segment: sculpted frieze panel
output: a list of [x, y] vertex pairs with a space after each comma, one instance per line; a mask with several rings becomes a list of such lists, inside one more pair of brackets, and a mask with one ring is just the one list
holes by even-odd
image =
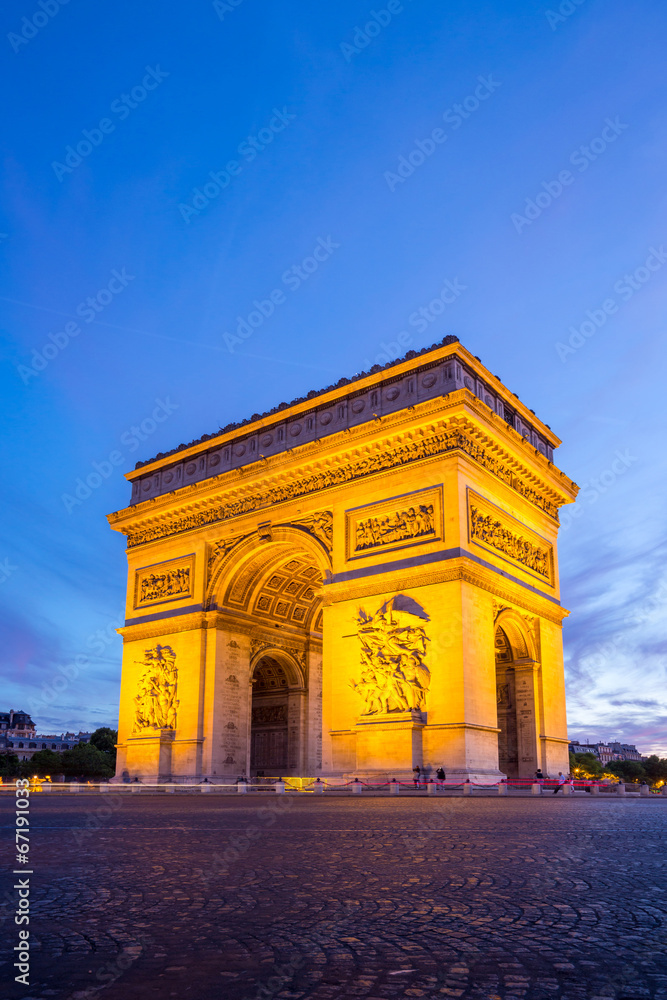
[[194, 582], [194, 555], [192, 554], [182, 559], [175, 559], [143, 568], [135, 572], [134, 607], [139, 608], [152, 604], [192, 597]]
[[410, 597], [400, 594], [386, 602], [373, 614], [368, 614], [361, 608], [357, 618], [357, 633], [361, 646], [361, 680], [350, 682], [353, 689], [362, 698], [364, 705], [362, 715], [408, 711], [414, 709], [424, 711], [430, 682], [430, 672], [424, 661], [428, 639], [425, 628], [429, 617], [421, 606]]
[[352, 559], [374, 553], [442, 539], [442, 492], [440, 487], [388, 499], [372, 505], [350, 511], [346, 513], [347, 558]]
[[252, 708], [252, 725], [258, 725], [262, 726], [286, 724], [288, 721], [288, 712], [287, 705], [274, 705], [270, 706], [257, 706]]
[[468, 495], [468, 524], [469, 540], [475, 544], [499, 554], [514, 562], [553, 585], [553, 547], [539, 535], [524, 526], [516, 519], [493, 504], [469, 490]]

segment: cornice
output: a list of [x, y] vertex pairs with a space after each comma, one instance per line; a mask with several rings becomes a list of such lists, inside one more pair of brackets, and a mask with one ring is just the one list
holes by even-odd
[[[558, 506], [574, 500], [578, 487], [514, 431], [515, 441], [510, 435], [510, 428], [468, 389], [462, 389], [446, 397], [421, 403], [412, 408], [411, 425], [405, 428], [405, 410], [378, 421], [382, 426], [382, 435], [397, 430], [392, 440], [381, 439], [376, 426], [371, 436], [368, 427], [340, 432], [328, 439], [326, 453], [316, 441], [300, 447], [301, 458], [317, 450], [317, 460], [294, 469], [294, 456], [280, 454], [262, 464], [263, 476], [257, 477], [257, 463], [123, 510], [108, 516], [111, 526], [130, 536], [129, 547], [180, 532], [222, 521], [300, 497], [345, 485], [351, 480], [384, 473], [389, 469], [460, 452], [488, 469], [535, 505], [555, 518]], [[445, 440], [433, 445], [438, 436], [457, 434], [461, 441]], [[526, 456], [515, 457], [518, 444]], [[343, 452], [335, 450], [343, 440], [346, 446]], [[392, 463], [388, 458], [393, 447], [396, 460]], [[484, 426], [492, 423], [492, 435]]]
[[154, 638], [182, 632], [206, 629], [206, 613], [200, 612], [194, 614], [162, 619], [155, 621], [121, 627], [116, 630], [123, 638], [124, 642], [128, 642]]
[[279, 475], [285, 471], [292, 472], [295, 459], [325, 461], [336, 457], [341, 445], [347, 448], [374, 440], [379, 433], [390, 433], [406, 426], [406, 413], [412, 414], [409, 419], [442, 416], [445, 412], [461, 408], [475, 414], [482, 422], [491, 423], [494, 432], [508, 449], [521, 449], [525, 462], [537, 465], [545, 481], [557, 479], [559, 487], [574, 498], [578, 489], [575, 483], [509, 425], [485, 403], [467, 388], [461, 388], [442, 396], [438, 396], [363, 423], [269, 456], [140, 502], [109, 514], [107, 519], [113, 528], [121, 520], [140, 517], [149, 510], [155, 516], [160, 510], [173, 508], [174, 503], [187, 500], [191, 503], [205, 499], [222, 488], [226, 491], [243, 486], [261, 476]]
[[279, 630], [271, 628], [258, 619], [218, 610], [203, 612], [123, 626], [116, 630], [123, 638], [124, 642], [141, 641], [183, 632], [216, 630], [250, 637], [265, 636], [279, 646], [286, 643], [307, 647], [310, 643], [316, 648], [321, 648], [322, 642], [321, 634], [283, 627]]
[[559, 625], [569, 615], [569, 611], [547, 599], [527, 592], [520, 585], [511, 583], [480, 567], [464, 557], [450, 560], [443, 567], [426, 572], [423, 566], [408, 570], [386, 571], [380, 584], [377, 577], [370, 581], [356, 584], [347, 582], [330, 584], [322, 588], [323, 604], [325, 608], [342, 601], [363, 599], [374, 596], [381, 592], [395, 592], [442, 583], [457, 581], [467, 582], [530, 613]]

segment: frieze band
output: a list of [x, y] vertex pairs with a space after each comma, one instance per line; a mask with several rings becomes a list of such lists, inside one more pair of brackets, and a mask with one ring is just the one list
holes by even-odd
[[439, 541], [442, 537], [442, 488], [431, 488], [392, 498], [346, 512], [346, 547], [348, 559], [357, 559], [380, 551], [384, 552], [431, 541]]
[[135, 580], [135, 596], [134, 607], [139, 608], [158, 603], [179, 600], [192, 597], [193, 593], [194, 571], [194, 556], [190, 555], [184, 559], [170, 561], [141, 569], [136, 571]]
[[470, 541], [485, 548], [499, 553], [545, 579], [549, 584], [553, 585], [553, 562], [552, 547], [537, 535], [527, 529], [508, 514], [499, 510], [495, 506], [469, 490], [468, 497], [468, 528]]
[[455, 427], [441, 426], [414, 440], [392, 447], [377, 447], [375, 453], [356, 460], [349, 458], [337, 466], [285, 485], [278, 485], [239, 500], [191, 513], [177, 520], [128, 531], [128, 547], [133, 547], [147, 542], [249, 513], [261, 507], [282, 502], [343, 484], [355, 479], [438, 455], [460, 450], [508, 485], [534, 505], [557, 520], [558, 506], [528, 485], [492, 453], [486, 450], [469, 434]]
[[384, 546], [425, 536], [435, 536], [434, 515], [433, 505], [417, 505], [401, 512], [397, 511], [393, 514], [385, 514], [358, 521], [355, 527], [354, 548], [356, 552]]

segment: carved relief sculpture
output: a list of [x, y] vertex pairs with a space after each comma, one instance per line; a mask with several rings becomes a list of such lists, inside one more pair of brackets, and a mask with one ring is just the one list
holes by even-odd
[[522, 536], [513, 533], [490, 515], [486, 515], [473, 506], [470, 511], [471, 537], [483, 541], [514, 559], [522, 563], [535, 572], [549, 578], [549, 551], [534, 545]]
[[333, 547], [333, 514], [329, 511], [319, 511], [293, 522], [294, 524], [303, 526], [312, 534], [321, 541], [330, 554]]
[[128, 530], [128, 546], [132, 547], [159, 538], [238, 516], [265, 506], [313, 493], [382, 471], [403, 466], [428, 457], [461, 451], [516, 491], [537, 507], [557, 520], [558, 508], [552, 498], [530, 484], [502, 456], [498, 449], [485, 449], [483, 444], [492, 445], [492, 440], [481, 437], [472, 426], [468, 427], [461, 421], [458, 426], [441, 422], [425, 429], [425, 433], [418, 435], [406, 435], [390, 445], [383, 445], [362, 458], [346, 456], [336, 465], [305, 475], [286, 484], [276, 484], [239, 499], [212, 505], [207, 509], [181, 513], [165, 522], [153, 523], [149, 521]]
[[189, 556], [184, 560], [176, 560], [143, 568], [136, 572], [135, 587], [135, 607], [192, 596], [192, 589], [194, 574], [194, 556]]
[[435, 535], [434, 516], [434, 506], [430, 504], [413, 506], [393, 514], [387, 514], [358, 521], [356, 525], [355, 551], [372, 548], [422, 536]]
[[275, 705], [273, 706], [257, 706], [252, 708], [252, 725], [274, 725], [287, 723], [288, 717], [287, 705]]
[[499, 508], [470, 491], [468, 505], [469, 537], [472, 542], [500, 553], [534, 573], [544, 578], [551, 584], [553, 580], [553, 568], [552, 547], [547, 543], [539, 544], [543, 541], [539, 536], [525, 528], [509, 514], [504, 514]]
[[214, 565], [217, 561], [222, 559], [241, 541], [248, 536], [244, 535], [241, 536], [237, 535], [236, 537], [221, 539], [213, 543], [210, 547], [208, 555], [207, 569], [209, 579]]
[[351, 681], [351, 685], [364, 702], [363, 715], [426, 709], [426, 697], [430, 684], [430, 672], [424, 661], [428, 639], [423, 622], [430, 620], [423, 609], [413, 599], [403, 595], [398, 595], [389, 601], [384, 602], [374, 615], [369, 615], [361, 608], [357, 619], [357, 634], [361, 643], [361, 678], [359, 682]]
[[143, 603], [190, 592], [190, 569], [186, 567], [180, 567], [176, 570], [160, 574], [151, 573], [140, 580], [140, 598], [139, 603]]
[[441, 536], [442, 510], [441, 490], [436, 488], [392, 498], [346, 512], [347, 559], [358, 558], [379, 549], [387, 550], [428, 541], [437, 541]]
[[172, 647], [159, 645], [145, 651], [143, 663], [145, 669], [139, 681], [138, 694], [134, 699], [135, 711], [134, 731], [147, 728], [160, 729], [175, 729], [178, 704], [177, 696], [177, 678], [176, 655]]
[[294, 647], [288, 647], [284, 645], [273, 642], [268, 642], [259, 638], [251, 638], [251, 659], [261, 652], [268, 649], [279, 649], [291, 655], [298, 664], [305, 670], [306, 666], [306, 655], [304, 651]]

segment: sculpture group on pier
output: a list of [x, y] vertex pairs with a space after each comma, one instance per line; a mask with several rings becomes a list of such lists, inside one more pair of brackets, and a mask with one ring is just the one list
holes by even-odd
[[384, 603], [373, 616], [360, 609], [357, 619], [357, 634], [361, 643], [361, 678], [359, 682], [352, 681], [351, 685], [364, 702], [364, 715], [415, 710], [424, 711], [426, 706], [426, 697], [430, 683], [430, 672], [424, 661], [428, 639], [422, 621], [428, 621], [428, 616], [414, 600], [403, 595], [399, 595]]
[[176, 655], [172, 647], [159, 645], [145, 651], [143, 664], [146, 668], [139, 681], [139, 690], [134, 699], [135, 711], [135, 730], [148, 728], [157, 729], [175, 729], [177, 708], [179, 703], [176, 697], [177, 691], [177, 678]]

